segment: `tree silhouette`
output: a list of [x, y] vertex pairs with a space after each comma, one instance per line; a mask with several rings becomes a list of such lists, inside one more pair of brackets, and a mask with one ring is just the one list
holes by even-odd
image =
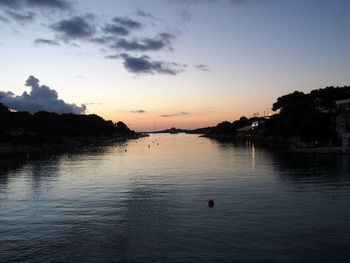
[[131, 136], [135, 134], [135, 132], [130, 130], [122, 121], [115, 124], [111, 121], [107, 121], [95, 114], [88, 115], [66, 114], [60, 114], [41, 111], [34, 114], [24, 111], [12, 112], [4, 105], [0, 103], [0, 120], [1, 124], [0, 129], [0, 142], [8, 142], [20, 144], [40, 144], [54, 142], [59, 142], [62, 138], [67, 137], [75, 138], [82, 137], [87, 137], [91, 136], [95, 137], [112, 136]]

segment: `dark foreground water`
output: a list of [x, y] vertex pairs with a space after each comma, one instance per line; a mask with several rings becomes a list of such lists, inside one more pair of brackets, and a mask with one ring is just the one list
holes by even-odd
[[[157, 135], [124, 144], [86, 149], [78, 152], [17, 160], [2, 158], [0, 162], [0, 262], [235, 262], [350, 262], [350, 156], [304, 155], [268, 150], [248, 145], [225, 144], [191, 135]], [[215, 199], [214, 209], [207, 206], [207, 199]]]

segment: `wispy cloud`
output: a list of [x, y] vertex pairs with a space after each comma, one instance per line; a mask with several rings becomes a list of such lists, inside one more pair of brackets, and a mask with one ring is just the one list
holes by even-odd
[[34, 43], [40, 45], [42, 44], [47, 45], [59, 46], [60, 45], [57, 41], [48, 39], [43, 39], [39, 38], [35, 40]]
[[114, 55], [108, 55], [104, 57], [107, 59], [120, 59], [121, 58], [120, 55], [116, 54]]
[[199, 65], [195, 65], [194, 67], [199, 70], [201, 71], [205, 71], [206, 72], [210, 71], [210, 69], [208, 65], [202, 64], [197, 64]]
[[141, 109], [138, 110], [130, 111], [132, 113], [140, 114], [141, 113], [145, 113], [147, 112]]
[[130, 31], [126, 28], [118, 25], [109, 24], [105, 26], [104, 25], [103, 30], [104, 32], [109, 34], [116, 35], [124, 36], [129, 35]]
[[179, 14], [181, 19], [187, 21], [191, 20], [192, 16], [191, 15], [187, 10], [183, 9], [182, 9], [178, 11]]
[[88, 103], [84, 103], [84, 105], [103, 105], [103, 103], [99, 102], [86, 102]]
[[135, 20], [131, 19], [127, 17], [116, 17], [112, 20], [116, 23], [129, 29], [138, 29], [142, 27], [142, 23], [139, 22]]
[[125, 36], [129, 35], [132, 30], [140, 29], [143, 25], [139, 22], [135, 20], [131, 19], [127, 17], [114, 17], [111, 24], [107, 24], [101, 29], [105, 32], [104, 33], [117, 36]]
[[2, 16], [0, 16], [0, 22], [7, 23], [9, 22], [8, 19]]
[[187, 112], [179, 112], [181, 113], [169, 114], [164, 114], [159, 116], [162, 117], [167, 118], [171, 117], [174, 117], [188, 115], [191, 113]]
[[149, 12], [143, 11], [145, 10], [137, 9], [136, 14], [137, 15], [141, 17], [150, 19], [154, 20], [163, 21], [164, 23], [164, 20], [155, 16]]
[[171, 45], [171, 41], [176, 38], [175, 37], [174, 35], [167, 33], [160, 33], [154, 38], [144, 38], [137, 40], [131, 40], [121, 39], [117, 40], [114, 44], [111, 45], [111, 47], [119, 50], [132, 51], [143, 51], [141, 52], [150, 51], [156, 51], [167, 48], [171, 50], [172, 49]]
[[29, 12], [21, 13], [10, 10], [7, 13], [10, 17], [19, 22], [26, 22], [34, 20], [35, 16], [36, 15], [32, 12]]

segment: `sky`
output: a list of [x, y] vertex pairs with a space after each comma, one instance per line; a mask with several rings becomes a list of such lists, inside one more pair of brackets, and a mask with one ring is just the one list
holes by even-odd
[[271, 113], [271, 107], [278, 97], [297, 90], [305, 92], [325, 87], [350, 85], [350, 1], [344, 0], [120, 0], [0, 0], [0, 102], [15, 110], [66, 112], [90, 114], [97, 114], [108, 120], [122, 121], [135, 131], [151, 131], [173, 127], [190, 129], [215, 125], [223, 120], [233, 121], [242, 116], [249, 117]]

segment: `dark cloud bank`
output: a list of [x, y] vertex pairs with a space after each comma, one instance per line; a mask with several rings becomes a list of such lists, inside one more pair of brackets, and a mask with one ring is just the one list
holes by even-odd
[[105, 56], [105, 58], [110, 59], [122, 59], [124, 68], [128, 71], [133, 73], [140, 74], [153, 74], [157, 73], [162, 74], [175, 75], [183, 71], [186, 65], [182, 65], [177, 63], [172, 62], [158, 61], [153, 61], [150, 57], [145, 55], [138, 57], [131, 56], [125, 53], [120, 54]]
[[6, 92], [0, 91], [0, 102], [14, 110], [23, 111], [28, 111], [34, 113], [40, 111], [44, 111], [60, 113], [70, 113], [81, 114], [86, 111], [86, 107], [83, 103], [80, 107], [75, 104], [69, 104], [60, 99], [58, 99], [58, 95], [56, 91], [44, 85], [39, 85], [39, 80], [33, 76], [29, 76], [24, 86], [32, 87], [30, 93], [24, 92], [21, 96], [17, 96], [10, 92]]
[[[126, 16], [115, 16], [107, 23], [101, 23], [100, 19], [97, 15], [89, 13], [84, 14], [77, 11], [73, 6], [74, 1], [68, 0], [0, 0], [0, 8], [3, 8], [5, 16], [0, 16], [0, 22], [6, 23], [8, 18], [15, 20], [21, 24], [33, 21], [38, 13], [35, 11], [42, 11], [42, 15], [47, 10], [58, 11], [68, 17], [62, 18], [48, 26], [54, 34], [53, 39], [41, 38], [39, 37], [33, 41], [35, 45], [60, 46], [63, 42], [78, 45], [75, 41], [81, 41], [93, 43], [97, 45], [101, 45], [103, 50], [108, 50], [116, 53], [105, 56], [108, 59], [122, 59], [124, 68], [129, 72], [137, 74], [160, 74], [177, 75], [185, 70], [186, 65], [160, 60], [155, 60], [143, 53], [162, 51], [164, 50], [173, 51], [172, 42], [176, 39], [176, 35], [168, 32], [161, 32], [153, 37], [132, 37], [134, 31], [144, 29], [147, 25], [137, 20]], [[159, 20], [151, 14], [139, 9], [135, 12], [137, 16], [154, 20]], [[206, 71], [205, 67], [197, 68]]]
[[149, 56], [144, 55], [140, 57], [134, 57], [124, 53], [119, 56], [124, 60], [123, 64], [126, 69], [130, 72], [134, 73], [153, 74], [157, 73], [164, 74], [175, 75], [183, 71], [184, 66], [178, 64], [173, 62], [171, 63], [166, 62], [162, 61], [152, 61]]
[[4, 11], [7, 16], [20, 23], [29, 22], [34, 20], [36, 16], [35, 11], [66, 11], [64, 10], [72, 11], [73, 9], [72, 2], [67, 0], [0, 0], [0, 11]]
[[92, 37], [95, 34], [96, 30], [95, 25], [90, 22], [94, 20], [94, 15], [90, 14], [87, 14], [83, 16], [76, 16], [69, 19], [64, 19], [56, 23], [51, 26], [52, 30], [53, 30], [58, 33], [58, 37], [66, 41], [78, 39], [84, 39]]
[[[157, 35], [153, 38], [142, 38], [130, 40], [119, 37], [129, 35], [132, 30], [142, 29], [143, 24], [127, 17], [114, 17], [112, 23], [104, 25], [100, 30], [106, 35], [98, 36], [98, 26], [93, 23], [95, 16], [91, 14], [79, 16], [61, 20], [51, 26], [52, 30], [57, 33], [56, 38], [67, 42], [74, 40], [86, 40], [106, 46], [117, 51], [132, 52], [139, 52], [158, 51], [166, 49], [172, 51], [171, 42], [175, 39], [175, 35], [163, 32]], [[137, 74], [162, 74], [175, 75], [183, 71], [185, 66], [172, 62], [159, 61], [153, 60], [148, 55], [143, 55], [138, 57], [125, 53], [108, 55], [104, 58], [111, 59], [122, 59], [124, 68], [128, 71]], [[60, 45], [57, 41], [45, 39], [37, 39], [34, 44]]]
[[72, 7], [70, 1], [62, 0], [0, 0], [0, 6], [1, 6], [12, 9], [33, 8], [38, 8], [57, 9], [64, 10], [69, 9]]

